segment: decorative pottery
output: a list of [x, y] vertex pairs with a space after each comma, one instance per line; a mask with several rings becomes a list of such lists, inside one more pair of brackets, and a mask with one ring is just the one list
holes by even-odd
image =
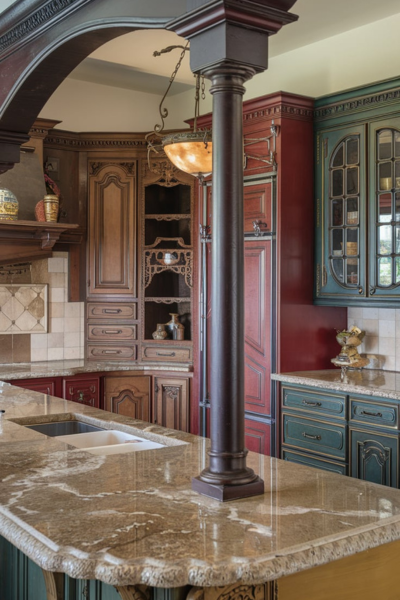
[[41, 200], [36, 204], [35, 209], [35, 217], [38, 222], [44, 222], [46, 221], [44, 207], [44, 200]]
[[179, 318], [179, 313], [169, 313], [172, 319], [166, 324], [166, 328], [169, 333], [174, 340], [180, 340], [184, 339], [184, 326], [180, 323]]
[[349, 331], [338, 331], [336, 337], [337, 340], [342, 347], [340, 354], [330, 361], [339, 367], [361, 368], [369, 364], [369, 359], [361, 356], [358, 352], [357, 347], [361, 344], [366, 332], [360, 330], [357, 326], [353, 326]]
[[0, 220], [18, 220], [18, 215], [19, 203], [14, 193], [9, 190], [5, 188], [0, 188]]
[[165, 252], [163, 257], [163, 261], [166, 266], [174, 265], [175, 264], [179, 261], [179, 257], [176, 253], [172, 252]]
[[167, 338], [168, 334], [165, 328], [165, 325], [163, 324], [157, 324], [156, 331], [154, 331], [152, 335], [153, 339], [159, 340], [163, 340]]
[[44, 208], [45, 218], [46, 222], [57, 222], [59, 209], [59, 196], [52, 194], [45, 195], [43, 200], [44, 204]]

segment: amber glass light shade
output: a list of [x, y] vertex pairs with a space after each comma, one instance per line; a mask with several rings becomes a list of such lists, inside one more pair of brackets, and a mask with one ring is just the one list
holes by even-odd
[[163, 148], [170, 161], [179, 169], [189, 174], [196, 176], [206, 176], [212, 172], [212, 147], [211, 136], [209, 132], [206, 133], [204, 132], [195, 132], [175, 134], [171, 136], [168, 136], [163, 139]]

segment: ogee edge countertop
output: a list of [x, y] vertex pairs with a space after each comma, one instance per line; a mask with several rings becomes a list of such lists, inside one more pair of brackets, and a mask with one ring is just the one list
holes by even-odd
[[[205, 465], [208, 440], [16, 387], [0, 382], [0, 408], [6, 411], [0, 423], [0, 533], [44, 569], [63, 572], [73, 577], [87, 579], [96, 578], [113, 585], [142, 583], [158, 587], [176, 587], [188, 584], [200, 586], [220, 586], [237, 582], [260, 583], [332, 561], [400, 538], [400, 491], [339, 475], [249, 453], [248, 464], [265, 480], [265, 495], [221, 504], [191, 491], [191, 480]], [[132, 431], [167, 444], [165, 448], [126, 454], [103, 456], [93, 455], [23, 427], [21, 423], [60, 420], [66, 414], [109, 427]]]
[[6, 364], [0, 365], [0, 380], [9, 381], [20, 379], [27, 379], [77, 375], [86, 373], [131, 371], [144, 372], [152, 371], [191, 372], [193, 367], [185, 363], [170, 363], [150, 362], [142, 363], [138, 362], [98, 361], [90, 361], [82, 359], [64, 360], [22, 363]]
[[303, 385], [331, 390], [339, 392], [354, 393], [378, 397], [388, 399], [400, 400], [400, 372], [368, 369], [347, 372], [346, 376], [342, 379], [340, 369], [334, 370], [326, 370], [295, 372], [274, 374], [270, 375], [273, 380], [298, 385]]

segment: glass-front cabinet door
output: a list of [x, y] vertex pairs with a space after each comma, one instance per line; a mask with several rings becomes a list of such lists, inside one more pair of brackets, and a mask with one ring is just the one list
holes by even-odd
[[383, 297], [396, 299], [400, 298], [400, 119], [392, 119], [388, 121], [377, 121], [369, 124], [369, 149], [370, 161], [369, 178], [370, 200], [369, 233], [370, 254], [369, 273], [369, 286], [368, 295], [375, 298]]
[[317, 256], [316, 295], [318, 299], [340, 299], [352, 297], [363, 298], [367, 295], [366, 280], [366, 196], [365, 169], [365, 131], [364, 126], [341, 129], [317, 134], [316, 178], [317, 196]]

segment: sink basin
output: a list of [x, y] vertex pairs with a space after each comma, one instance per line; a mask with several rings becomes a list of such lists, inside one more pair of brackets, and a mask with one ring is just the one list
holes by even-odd
[[77, 434], [81, 435], [88, 432], [100, 432], [104, 431], [103, 429], [86, 423], [74, 420], [67, 420], [69, 421], [64, 421], [26, 425], [26, 427], [51, 437], [65, 436], [73, 434]]
[[100, 430], [100, 431], [68, 435], [57, 436], [57, 439], [77, 448], [82, 449], [93, 454], [101, 455], [123, 453], [160, 448], [164, 447], [164, 445], [130, 434], [116, 430]]

